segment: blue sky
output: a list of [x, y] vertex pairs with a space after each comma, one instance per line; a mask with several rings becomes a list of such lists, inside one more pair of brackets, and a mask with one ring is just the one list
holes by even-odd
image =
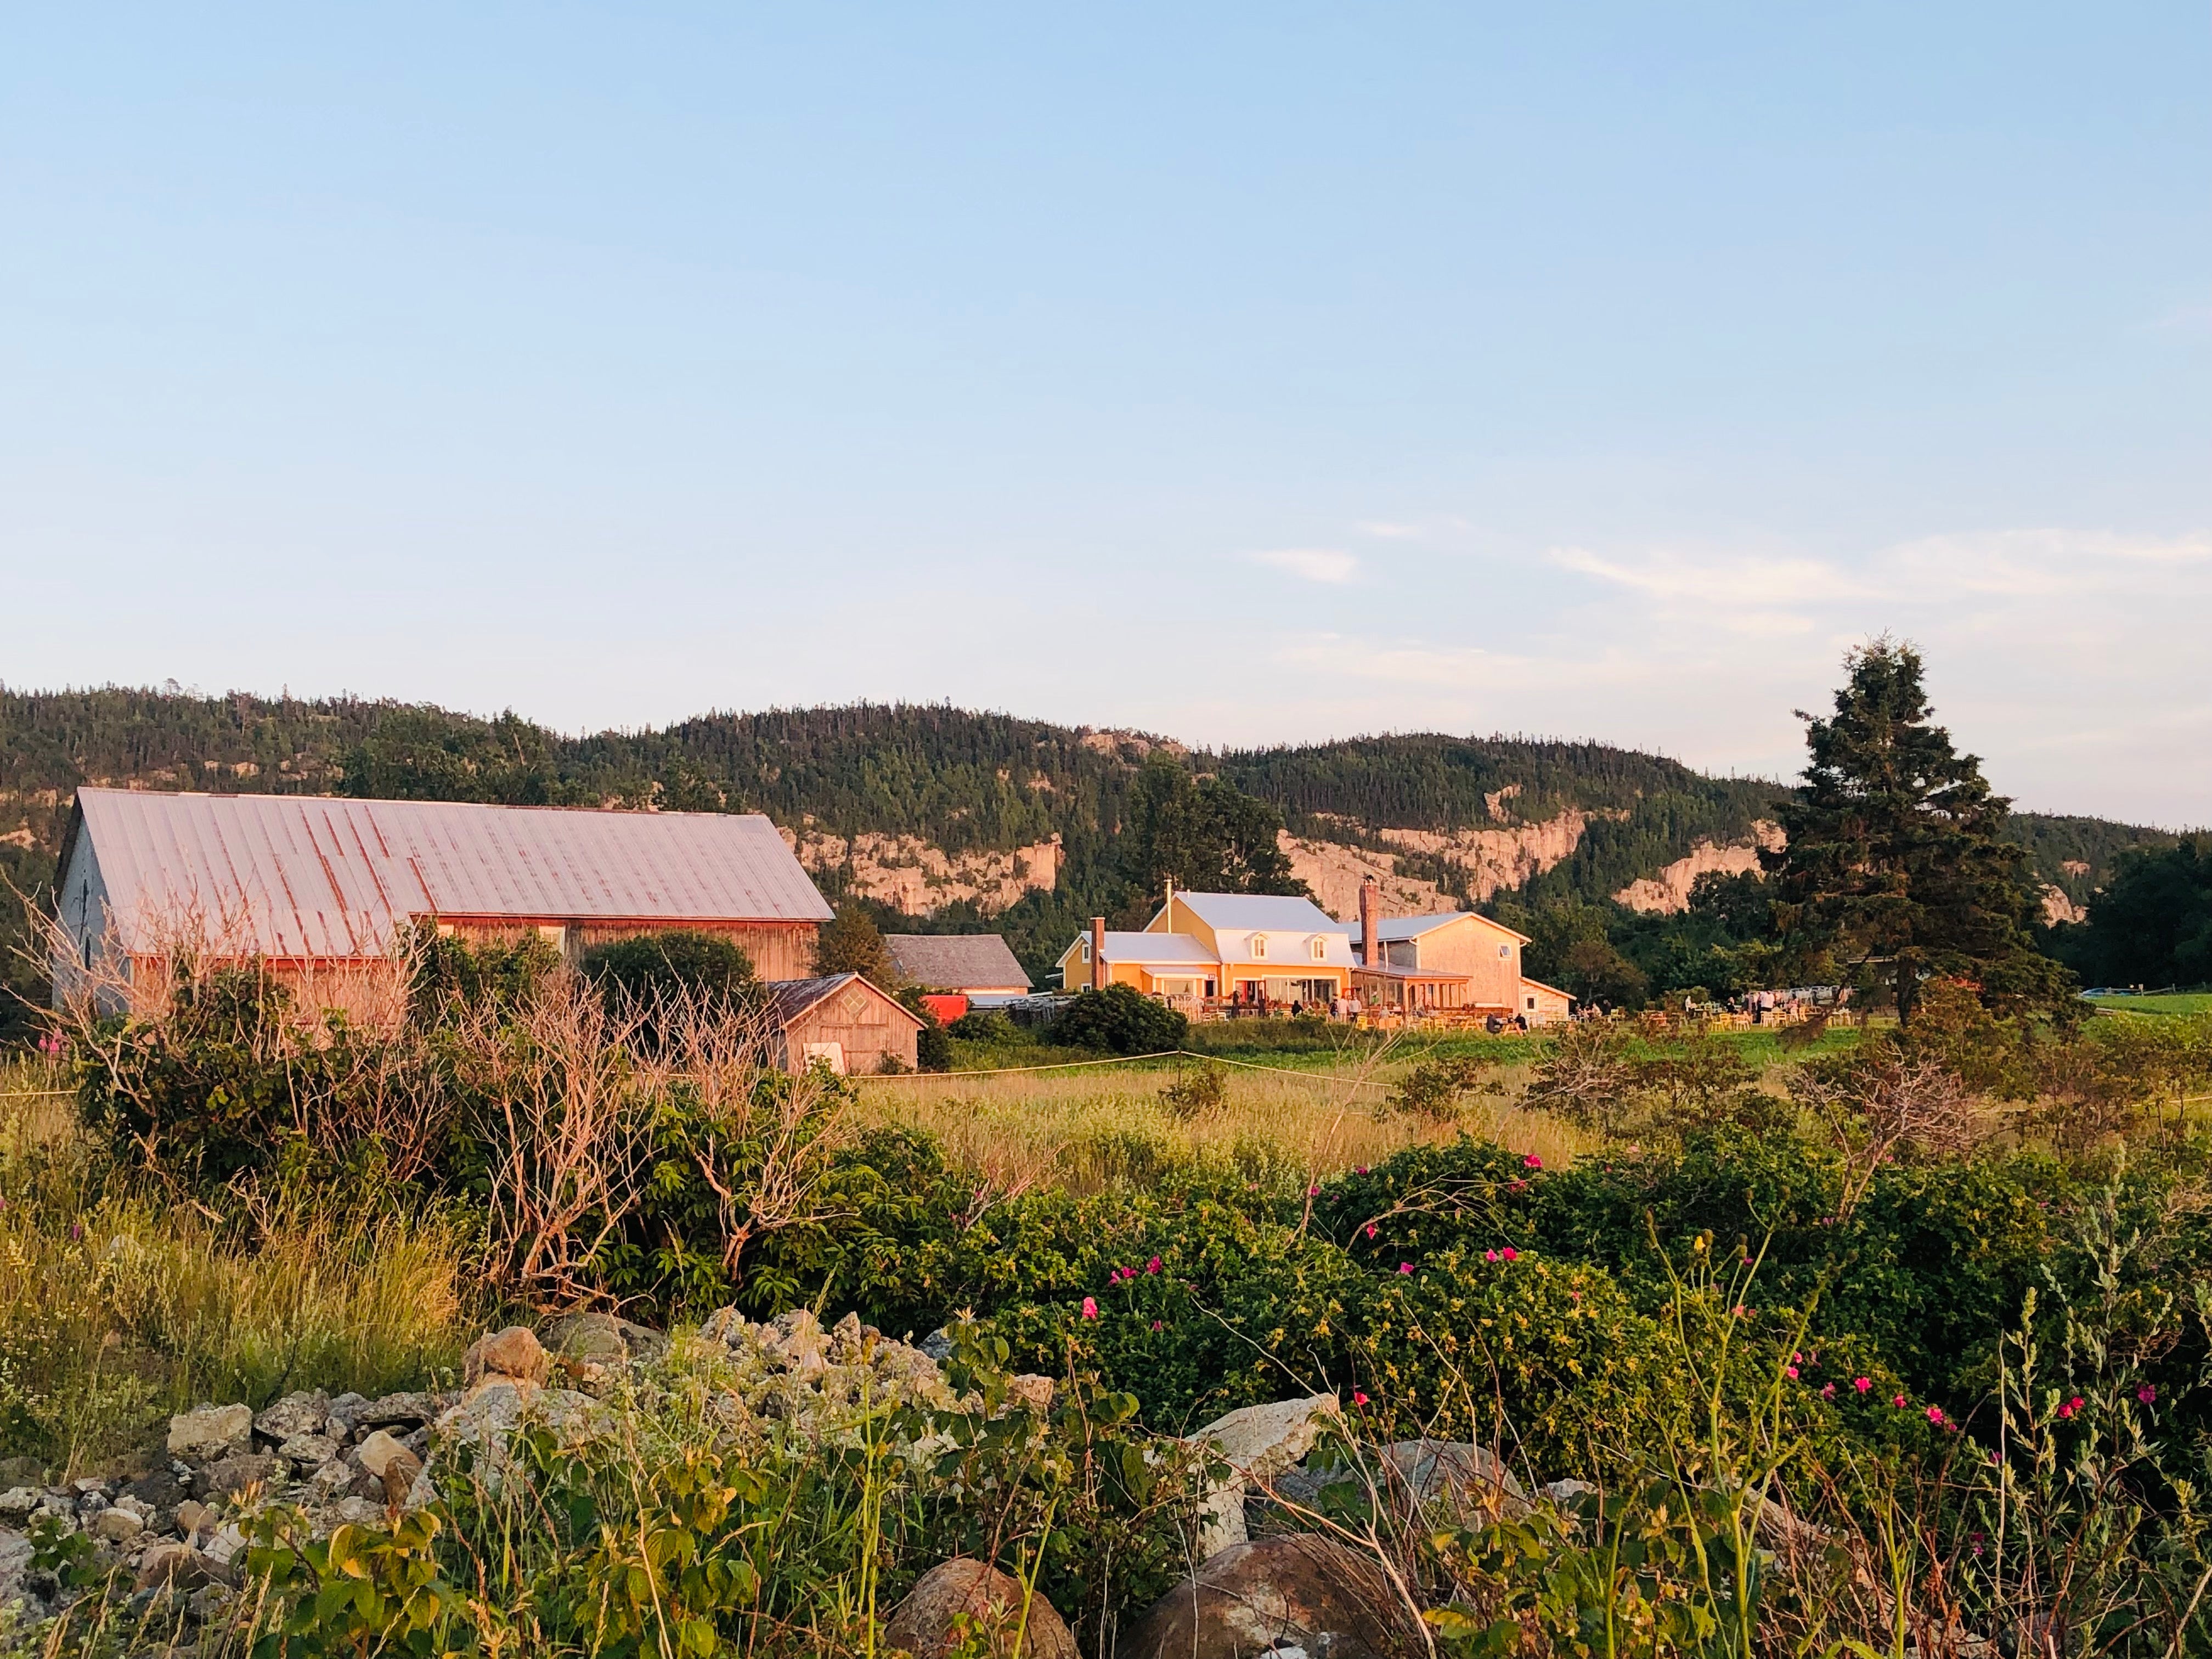
[[2023, 805], [2179, 823], [2212, 817], [2212, 17], [2197, 3], [2132, 6], [1109, 8], [52, 8], [14, 20], [0, 90], [0, 549], [12, 605], [0, 674], [16, 686], [121, 682], [419, 697], [583, 728], [859, 696], [951, 701], [1220, 744], [1415, 729], [1567, 733], [1658, 748], [1708, 769], [1785, 775], [1850, 642], [1887, 629], [1923, 645], [1942, 714]]

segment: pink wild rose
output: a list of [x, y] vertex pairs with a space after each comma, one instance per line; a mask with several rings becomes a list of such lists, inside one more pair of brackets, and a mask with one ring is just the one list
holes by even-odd
[[1096, 1320], [1098, 1316], [1098, 1308], [1095, 1298], [1086, 1296], [1083, 1300], [1081, 1306], [1082, 1317], [1087, 1320]]
[[1414, 1270], [1413, 1265], [1410, 1262], [1402, 1262], [1399, 1265], [1398, 1273], [1401, 1275], [1410, 1275], [1413, 1273]]

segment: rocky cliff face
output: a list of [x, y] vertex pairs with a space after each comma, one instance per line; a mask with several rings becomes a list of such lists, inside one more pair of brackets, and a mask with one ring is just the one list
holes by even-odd
[[844, 873], [853, 891], [909, 915], [926, 915], [957, 902], [970, 901], [986, 914], [1005, 909], [1030, 890], [1054, 891], [1058, 879], [1061, 845], [1058, 837], [1011, 850], [980, 850], [954, 855], [920, 836], [864, 832], [847, 839], [807, 825], [802, 831], [780, 830], [810, 874]]
[[1644, 913], [1679, 914], [1687, 908], [1692, 887], [1700, 875], [1715, 872], [1734, 875], [1758, 872], [1760, 849], [1779, 849], [1786, 842], [1779, 825], [1762, 819], [1753, 825], [1753, 840], [1722, 847], [1709, 840], [1700, 841], [1689, 854], [1663, 867], [1654, 876], [1632, 882], [1613, 895], [1617, 902]]

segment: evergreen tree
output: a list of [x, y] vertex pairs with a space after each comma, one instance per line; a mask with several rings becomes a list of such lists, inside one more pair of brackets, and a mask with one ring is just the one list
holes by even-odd
[[1184, 890], [1304, 895], [1310, 890], [1294, 875], [1277, 838], [1283, 826], [1278, 810], [1215, 778], [1195, 779], [1174, 756], [1156, 750], [1146, 762], [1130, 787], [1123, 836], [1124, 872], [1139, 890], [1154, 893], [1170, 878]]
[[1978, 985], [1986, 1001], [2058, 1008], [2071, 996], [2071, 975], [2034, 949], [2030, 929], [2035, 905], [2024, 850], [2003, 837], [2010, 802], [1991, 793], [1975, 756], [1958, 754], [1946, 729], [1933, 724], [1918, 653], [1882, 637], [1846, 658], [1849, 683], [1836, 693], [1832, 719], [1804, 714], [1810, 758], [1800, 789], [1781, 811], [1787, 847], [1761, 858], [1777, 879], [1777, 915], [1786, 941], [1807, 955], [1821, 951], [1862, 982], [1889, 990], [1903, 1020], [1911, 1020], [1926, 977], [1948, 975]]

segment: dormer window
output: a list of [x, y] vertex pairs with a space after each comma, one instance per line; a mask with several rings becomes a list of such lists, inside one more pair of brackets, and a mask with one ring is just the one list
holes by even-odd
[[1310, 939], [1310, 946], [1311, 957], [1316, 961], [1325, 960], [1326, 956], [1326, 941], [1323, 937], [1317, 935]]
[[1085, 962], [1091, 961], [1091, 945], [1088, 939], [1085, 939], [1080, 941], [1080, 959]]
[[1251, 939], [1250, 951], [1252, 957], [1255, 959], [1264, 959], [1267, 954], [1266, 939], [1264, 934], [1254, 934]]

